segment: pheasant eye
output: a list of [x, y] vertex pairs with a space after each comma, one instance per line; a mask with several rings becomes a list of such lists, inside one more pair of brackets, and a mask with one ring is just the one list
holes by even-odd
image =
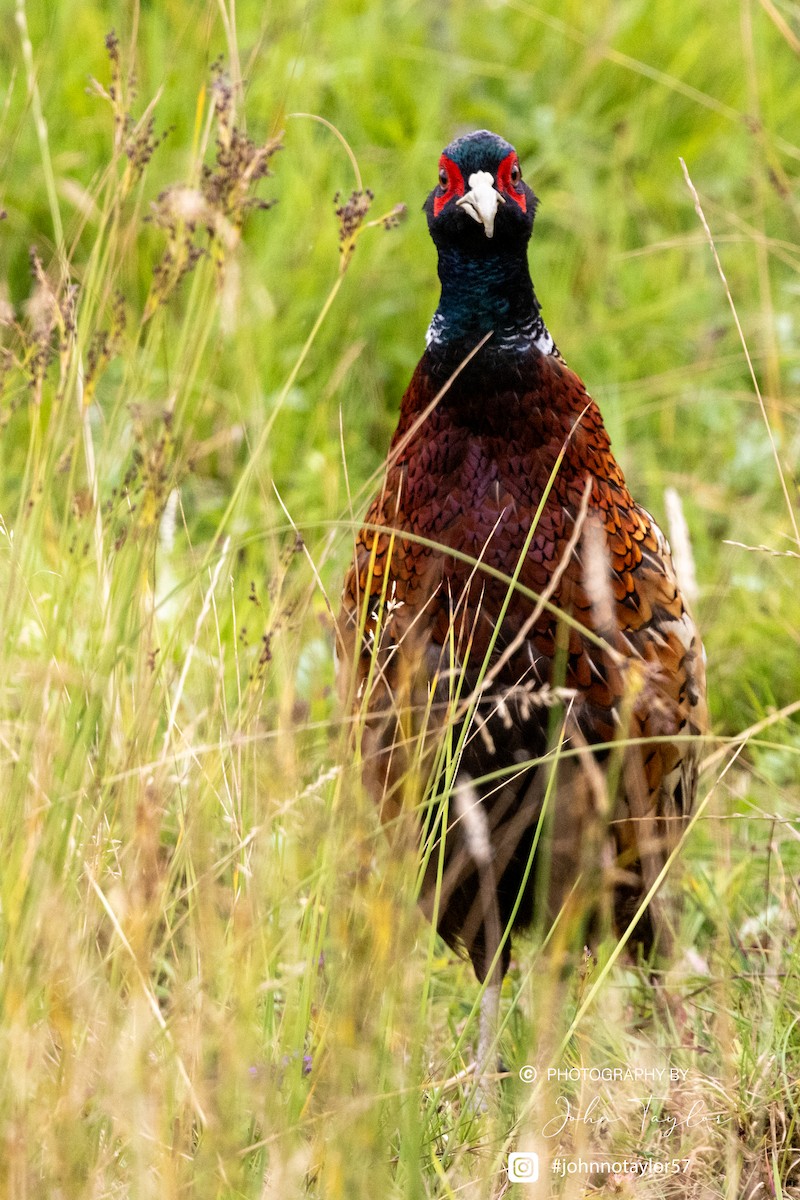
[[461, 171], [458, 165], [449, 159], [446, 155], [442, 155], [439, 160], [438, 169], [438, 186], [432, 194], [433, 200], [433, 216], [438, 217], [440, 213], [453, 199], [464, 195], [465, 187]]
[[527, 200], [526, 189], [520, 187], [522, 176], [518, 157], [515, 151], [510, 151], [500, 163], [497, 169], [497, 187], [503, 196], [509, 198], [520, 208], [523, 213], [527, 211]]

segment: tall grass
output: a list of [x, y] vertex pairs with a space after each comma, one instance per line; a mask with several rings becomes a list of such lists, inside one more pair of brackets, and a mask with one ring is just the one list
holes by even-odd
[[[0, 321], [0, 551], [1, 1007], [0, 1178], [6, 1196], [500, 1197], [509, 1149], [576, 1155], [600, 1144], [613, 1154], [689, 1163], [686, 1175], [594, 1180], [607, 1195], [798, 1196], [798, 628], [797, 547], [769, 436], [795, 504], [798, 440], [798, 13], [793, 5], [686, 1], [666, 17], [638, 4], [411, 4], [139, 5], [16, 2], [0, 21]], [[414, 905], [414, 856], [389, 847], [359, 786], [347, 724], [333, 697], [331, 608], [436, 296], [433, 253], [418, 208], [433, 182], [439, 149], [459, 128], [492, 127], [514, 141], [542, 203], [531, 252], [535, 284], [558, 345], [601, 405], [634, 493], [663, 519], [665, 486], [681, 493], [696, 561], [715, 730], [699, 799], [709, 798], [682, 856], [683, 921], [674, 966], [656, 990], [606, 944], [576, 979], [555, 978], [534, 941], [520, 944], [503, 996], [502, 1060], [510, 1067], [496, 1109], [478, 1116], [464, 1103], [479, 991], [469, 968], [442, 949]], [[678, 1068], [685, 1073], [641, 1108], [641, 1081], [547, 1081], [546, 1066]], [[685, 159], [717, 248], [763, 397], [764, 421], [726, 295], [678, 162]], [[584, 1112], [596, 1094], [596, 1118], [553, 1129], [565, 1095]], [[587, 1177], [553, 1178], [532, 1194], [582, 1195]], [[366, 224], [401, 204], [411, 213], [399, 232]], [[321, 115], [347, 137], [357, 169], [329, 127], [295, 113]], [[533, 1085], [517, 1076], [524, 1063], [540, 1068]]]

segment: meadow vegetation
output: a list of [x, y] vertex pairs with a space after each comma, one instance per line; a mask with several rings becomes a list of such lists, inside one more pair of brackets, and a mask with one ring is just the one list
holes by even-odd
[[[0, 917], [0, 1188], [7, 1197], [473, 1198], [526, 1194], [725, 1197], [800, 1196], [800, 894], [800, 603], [796, 468], [800, 446], [800, 8], [790, 0], [686, 0], [663, 11], [635, 0], [485, 0], [437, 5], [404, 0], [146, 2], [9, 0], [0, 16]], [[541, 203], [530, 254], [537, 293], [559, 348], [599, 402], [633, 492], [666, 525], [665, 490], [678, 492], [693, 548], [713, 721], [696, 819], [674, 872], [683, 905], [678, 949], [656, 988], [611, 942], [565, 984], [534, 940], [521, 941], [503, 994], [501, 1098], [483, 1114], [466, 1104], [479, 990], [470, 968], [438, 943], [414, 905], [414, 862], [390, 849], [358, 784], [348, 725], [335, 701], [332, 619], [356, 524], [376, 483], [399, 403], [436, 301], [435, 257], [419, 207], [435, 181], [439, 149], [458, 131], [487, 126], [513, 141]], [[637, 1179], [624, 1171], [511, 1187], [504, 1169], [510, 1149], [577, 1155], [600, 1144], [613, 1156], [687, 1163], [686, 1173]], [[640, 1082], [547, 1082], [545, 1066], [676, 1068], [643, 1114]], [[543, 1133], [564, 1094], [583, 1112], [596, 1093], [595, 1118]], [[684, 159], [725, 271], [721, 279], [679, 160]], [[523, 1064], [540, 1065], [536, 1083], [518, 1078]]]

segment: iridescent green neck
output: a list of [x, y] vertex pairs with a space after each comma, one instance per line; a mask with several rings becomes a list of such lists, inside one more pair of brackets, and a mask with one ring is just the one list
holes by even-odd
[[467, 249], [451, 243], [438, 245], [439, 259], [438, 270], [442, 288], [439, 304], [428, 331], [429, 352], [450, 359], [468, 354], [490, 330], [492, 335], [487, 347], [493, 357], [498, 354], [514, 355], [527, 352], [533, 347], [544, 353], [552, 352], [553, 342], [544, 324], [530, 277], [526, 249], [500, 251], [488, 243], [486, 253], [476, 255], [474, 246]]

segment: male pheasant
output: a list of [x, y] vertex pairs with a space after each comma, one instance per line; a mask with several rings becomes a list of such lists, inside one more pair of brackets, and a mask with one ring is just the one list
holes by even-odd
[[[448, 944], [464, 948], [495, 999], [510, 959], [510, 931], [537, 918], [555, 920], [580, 949], [605, 910], [622, 933], [655, 883], [694, 800], [697, 776], [697, 742], [706, 720], [703, 652], [697, 631], [680, 592], [666, 538], [627, 489], [599, 412], [580, 379], [567, 367], [543, 321], [526, 258], [538, 199], [523, 180], [515, 148], [496, 134], [481, 130], [453, 141], [439, 159], [438, 183], [423, 205], [438, 256], [441, 298], [427, 334], [427, 347], [405, 393], [381, 488], [358, 535], [338, 622], [341, 691], [359, 720], [365, 783], [389, 824], [410, 804], [421, 805], [418, 826], [423, 855], [421, 903]], [[667, 919], [656, 897], [632, 930], [646, 952], [668, 941]]]

